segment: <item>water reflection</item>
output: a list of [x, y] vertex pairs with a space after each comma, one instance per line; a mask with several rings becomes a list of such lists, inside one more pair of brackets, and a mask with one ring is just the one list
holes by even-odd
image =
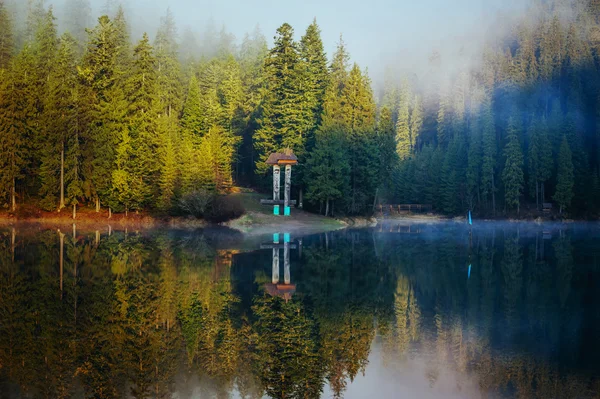
[[284, 234], [251, 245], [257, 250], [249, 251], [241, 236], [222, 231], [177, 232], [173, 231], [135, 232], [112, 230], [68, 233], [55, 230], [0, 229], [0, 398], [42, 398], [201, 397], [286, 398], [330, 396], [343, 397], [395, 396], [420, 397], [450, 397], [593, 398], [600, 394], [600, 350], [597, 338], [600, 334], [600, 234], [595, 226], [486, 225], [469, 230], [459, 225], [419, 226], [396, 228], [380, 227], [370, 230], [351, 230], [293, 239]]

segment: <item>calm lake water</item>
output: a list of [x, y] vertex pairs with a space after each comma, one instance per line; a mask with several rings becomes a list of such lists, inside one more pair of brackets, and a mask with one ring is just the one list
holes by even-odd
[[63, 232], [30, 228], [0, 228], [0, 398], [308, 398], [313, 397], [388, 398], [600, 398], [600, 225], [480, 224], [471, 231], [462, 224], [385, 226], [374, 229], [349, 230], [302, 237], [290, 235], [247, 237], [225, 230], [124, 232], [116, 230]]

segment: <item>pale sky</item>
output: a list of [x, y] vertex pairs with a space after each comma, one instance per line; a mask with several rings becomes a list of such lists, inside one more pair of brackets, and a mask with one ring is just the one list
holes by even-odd
[[[363, 68], [367, 67], [374, 80], [383, 73], [384, 65], [391, 65], [398, 68], [419, 69], [421, 60], [434, 50], [477, 46], [484, 34], [508, 28], [510, 19], [522, 12], [529, 0], [335, 0], [122, 0], [134, 25], [143, 25], [152, 37], [161, 17], [169, 6], [177, 20], [180, 34], [187, 25], [202, 33], [207, 21], [211, 18], [219, 28], [222, 24], [240, 40], [258, 24], [266, 38], [271, 42], [277, 28], [285, 21], [294, 27], [298, 40], [315, 16], [320, 26], [327, 55], [331, 56], [341, 33], [353, 60]], [[92, 0], [95, 13], [106, 0]], [[47, 3], [58, 4], [65, 0], [46, 0]]]

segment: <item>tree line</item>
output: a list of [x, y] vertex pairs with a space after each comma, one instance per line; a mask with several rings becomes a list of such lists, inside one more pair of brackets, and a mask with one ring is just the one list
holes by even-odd
[[297, 41], [292, 27], [285, 23], [277, 30], [271, 49], [258, 29], [245, 36], [238, 47], [226, 31], [221, 31], [217, 48], [198, 57], [181, 47], [173, 15], [168, 11], [153, 39], [146, 34], [133, 45], [125, 12], [111, 3], [95, 26], [86, 28], [81, 21], [91, 21], [89, 1], [70, 0], [67, 7], [80, 23], [69, 23], [68, 32], [59, 36], [52, 6], [46, 8], [43, 0], [29, 0], [24, 23], [16, 24], [10, 3], [0, 2], [0, 203], [14, 212], [18, 203], [32, 202], [49, 211], [80, 204], [120, 211], [155, 210], [172, 213], [180, 209], [181, 200], [196, 193], [226, 193], [234, 184], [262, 188], [269, 187], [269, 167], [264, 163], [270, 153], [292, 148], [301, 160], [293, 175], [293, 195], [307, 199], [307, 208], [327, 214], [368, 214], [380, 203], [430, 203], [437, 212], [453, 215], [471, 211], [489, 216], [542, 208], [542, 203], [553, 202], [558, 210], [587, 216], [600, 209], [600, 129], [597, 120], [600, 90], [598, 41], [600, 6], [591, 0], [536, 2], [505, 37], [489, 41], [476, 61], [458, 53], [458, 73], [444, 74], [447, 61], [434, 51], [429, 60], [429, 70], [419, 75], [388, 74], [382, 93], [374, 94], [368, 73], [352, 63], [342, 38], [330, 60], [325, 53], [316, 20]]

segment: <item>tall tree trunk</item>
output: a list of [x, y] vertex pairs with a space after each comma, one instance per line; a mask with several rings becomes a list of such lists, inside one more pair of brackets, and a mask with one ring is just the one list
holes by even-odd
[[326, 217], [329, 216], [329, 197], [326, 201], [326, 206], [325, 215]]
[[539, 202], [539, 183], [536, 179], [536, 210], [540, 211], [538, 210], [540, 209]]
[[60, 196], [59, 213], [64, 207], [65, 209], [64, 192], [64, 140], [62, 144], [61, 155], [61, 164], [60, 185]]
[[96, 204], [96, 213], [99, 213], [100, 211], [100, 201], [99, 196], [96, 196], [95, 202]]
[[493, 213], [494, 217], [496, 213], [496, 209], [495, 190], [495, 181], [494, 174], [492, 174], [492, 203]]
[[58, 231], [60, 243], [59, 265], [60, 271], [60, 297], [62, 301], [63, 285], [63, 276], [64, 254], [64, 237], [65, 235], [59, 229]]
[[300, 188], [299, 193], [299, 202], [298, 207], [299, 209], [303, 209], [303, 190], [304, 189]]
[[109, 214], [108, 218], [110, 219], [112, 216], [112, 211], [110, 207], [109, 208]]
[[77, 219], [76, 218], [76, 204], [73, 204], [73, 220]]
[[14, 263], [15, 259], [15, 255], [16, 237], [16, 230], [13, 226], [11, 233], [11, 255], [12, 263]]
[[17, 178], [13, 177], [11, 195], [11, 211], [14, 212], [16, 211], [16, 179]]

